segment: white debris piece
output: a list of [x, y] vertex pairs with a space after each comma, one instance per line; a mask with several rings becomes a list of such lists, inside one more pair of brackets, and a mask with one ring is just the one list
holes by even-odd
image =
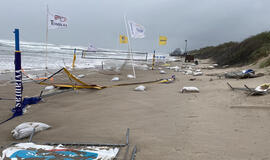
[[200, 76], [204, 74], [201, 72], [195, 72], [194, 71], [193, 76]]
[[195, 72], [202, 72], [200, 71], [202, 70], [199, 69], [195, 70]]
[[270, 83], [267, 83], [260, 85], [255, 88], [255, 91], [260, 92], [268, 92], [270, 89]]
[[216, 67], [212, 66], [208, 66], [207, 69], [214, 69]]
[[134, 90], [137, 91], [145, 91], [146, 87], [142, 85], [137, 86]]
[[26, 122], [24, 123], [23, 123], [19, 125], [14, 129], [11, 132], [12, 136], [16, 139], [20, 139], [28, 137], [32, 134], [34, 127], [35, 129], [35, 133], [37, 132], [51, 128], [52, 127], [44, 123], [38, 122]]
[[217, 67], [219, 65], [217, 64], [213, 64], [214, 67]]
[[190, 70], [186, 70], [185, 73], [187, 75], [192, 75], [194, 73]]
[[167, 73], [163, 70], [160, 70], [160, 74], [165, 74]]
[[127, 74], [127, 78], [134, 78], [134, 76], [129, 74], [128, 76]]
[[113, 77], [111, 81], [119, 81], [120, 80], [119, 77]]
[[47, 86], [46, 85], [45, 90], [50, 90], [54, 89], [54, 86]]
[[179, 72], [180, 71], [180, 67], [176, 66], [175, 65], [174, 70], [175, 72]]
[[189, 87], [183, 87], [181, 90], [182, 93], [189, 92], [199, 92], [199, 89], [196, 87], [191, 87], [193, 86]]
[[81, 74], [76, 77], [81, 78], [85, 77], [85, 75], [83, 74]]
[[175, 67], [170, 67], [167, 69], [173, 70], [177, 72], [181, 71], [180, 70], [180, 67], [178, 66], [173, 66]]

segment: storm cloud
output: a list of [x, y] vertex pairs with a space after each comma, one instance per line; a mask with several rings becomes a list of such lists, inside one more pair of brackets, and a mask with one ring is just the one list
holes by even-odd
[[[1, 0], [0, 11], [0, 39], [13, 39], [12, 29], [17, 28], [21, 29], [21, 40], [26, 41], [41, 42], [45, 42], [46, 26], [46, 5], [48, 5], [50, 10], [59, 12], [68, 17], [69, 27], [65, 30], [49, 30], [49, 43], [88, 46], [89, 42], [100, 48], [124, 49], [128, 46], [119, 44], [118, 40], [119, 34], [125, 34], [124, 14], [130, 19], [142, 25], [146, 28], [146, 37], [143, 39], [138, 39], [132, 40], [132, 48], [135, 50], [149, 51], [156, 50], [164, 52], [168, 52], [178, 47], [184, 48], [185, 40], [188, 40], [188, 49], [195, 49], [210, 45], [215, 45], [229, 41], [240, 41], [250, 36], [270, 29], [269, 11], [270, 1], [266, 0], [74, 0], [72, 1], [66, 0]], [[158, 35], [163, 35], [168, 37], [168, 44], [165, 46], [158, 46]]]

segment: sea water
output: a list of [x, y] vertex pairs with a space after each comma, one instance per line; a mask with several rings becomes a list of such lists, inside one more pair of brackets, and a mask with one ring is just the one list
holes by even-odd
[[[94, 68], [103, 64], [108, 64], [116, 66], [121, 66], [126, 62], [123, 60], [115, 60], [116, 59], [123, 59], [130, 58], [127, 53], [121, 53], [117, 50], [113, 50], [99, 49], [101, 50], [105, 50], [106, 52], [87, 53], [86, 57], [95, 58], [99, 57], [104, 59], [93, 59], [81, 58], [82, 50], [86, 50], [88, 48], [84, 46], [58, 45], [56, 44], [47, 44], [47, 57], [46, 54], [46, 47], [45, 43], [32, 42], [28, 42], [20, 41], [21, 59], [21, 63], [23, 71], [44, 71], [46, 67], [50, 70], [57, 70], [63, 67], [71, 67], [72, 65], [74, 51], [75, 47], [77, 49], [76, 54], [77, 55], [75, 64], [76, 68]], [[14, 63], [14, 53], [15, 49], [14, 45], [14, 41], [10, 40], [0, 40], [0, 76], [6, 73], [13, 73], [15, 68]], [[134, 54], [134, 59], [140, 59], [142, 60], [146, 58], [146, 54]], [[147, 58], [151, 63], [152, 54], [150, 53]], [[105, 59], [107, 58], [115, 58], [113, 60]], [[139, 65], [138, 61], [136, 64]]]
[[[46, 60], [48, 69], [59, 69], [63, 67], [71, 67], [73, 59], [74, 48], [81, 49], [86, 49], [86, 47], [80, 46], [58, 45], [52, 44], [48, 44], [47, 51], [47, 59], [46, 56], [46, 51], [44, 43], [28, 42], [20, 42], [21, 57], [22, 69], [27, 70], [44, 70], [46, 67]], [[14, 41], [6, 40], [0, 40], [0, 74], [8, 72], [14, 72]], [[79, 57], [80, 51], [77, 51], [76, 66], [78, 68], [90, 68], [96, 65], [102, 63], [98, 60], [94, 60], [82, 59]]]

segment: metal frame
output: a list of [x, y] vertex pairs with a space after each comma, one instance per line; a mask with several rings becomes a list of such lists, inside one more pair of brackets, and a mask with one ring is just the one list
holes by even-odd
[[110, 52], [115, 53], [124, 53], [129, 54], [129, 52], [125, 51], [87, 51], [83, 50], [82, 53], [82, 54], [81, 58], [86, 59], [101, 59], [116, 60], [126, 60], [141, 61], [147, 61], [148, 59], [148, 52], [132, 52], [130, 53], [139, 54], [143, 54], [145, 55], [145, 59], [140, 59], [124, 58], [117, 58], [101, 57], [85, 57], [86, 54], [84, 53], [112, 53]]

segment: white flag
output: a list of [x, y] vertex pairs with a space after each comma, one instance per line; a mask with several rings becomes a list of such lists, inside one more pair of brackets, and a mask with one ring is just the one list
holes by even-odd
[[88, 51], [97, 51], [97, 48], [91, 44], [88, 46], [87, 52]]
[[143, 26], [132, 21], [128, 21], [128, 22], [130, 29], [130, 34], [132, 38], [144, 38], [145, 36], [144, 31], [145, 33], [145, 29], [144, 26]]
[[67, 21], [67, 17], [64, 16], [60, 14], [57, 14], [48, 12], [48, 29], [66, 29], [68, 25]]

